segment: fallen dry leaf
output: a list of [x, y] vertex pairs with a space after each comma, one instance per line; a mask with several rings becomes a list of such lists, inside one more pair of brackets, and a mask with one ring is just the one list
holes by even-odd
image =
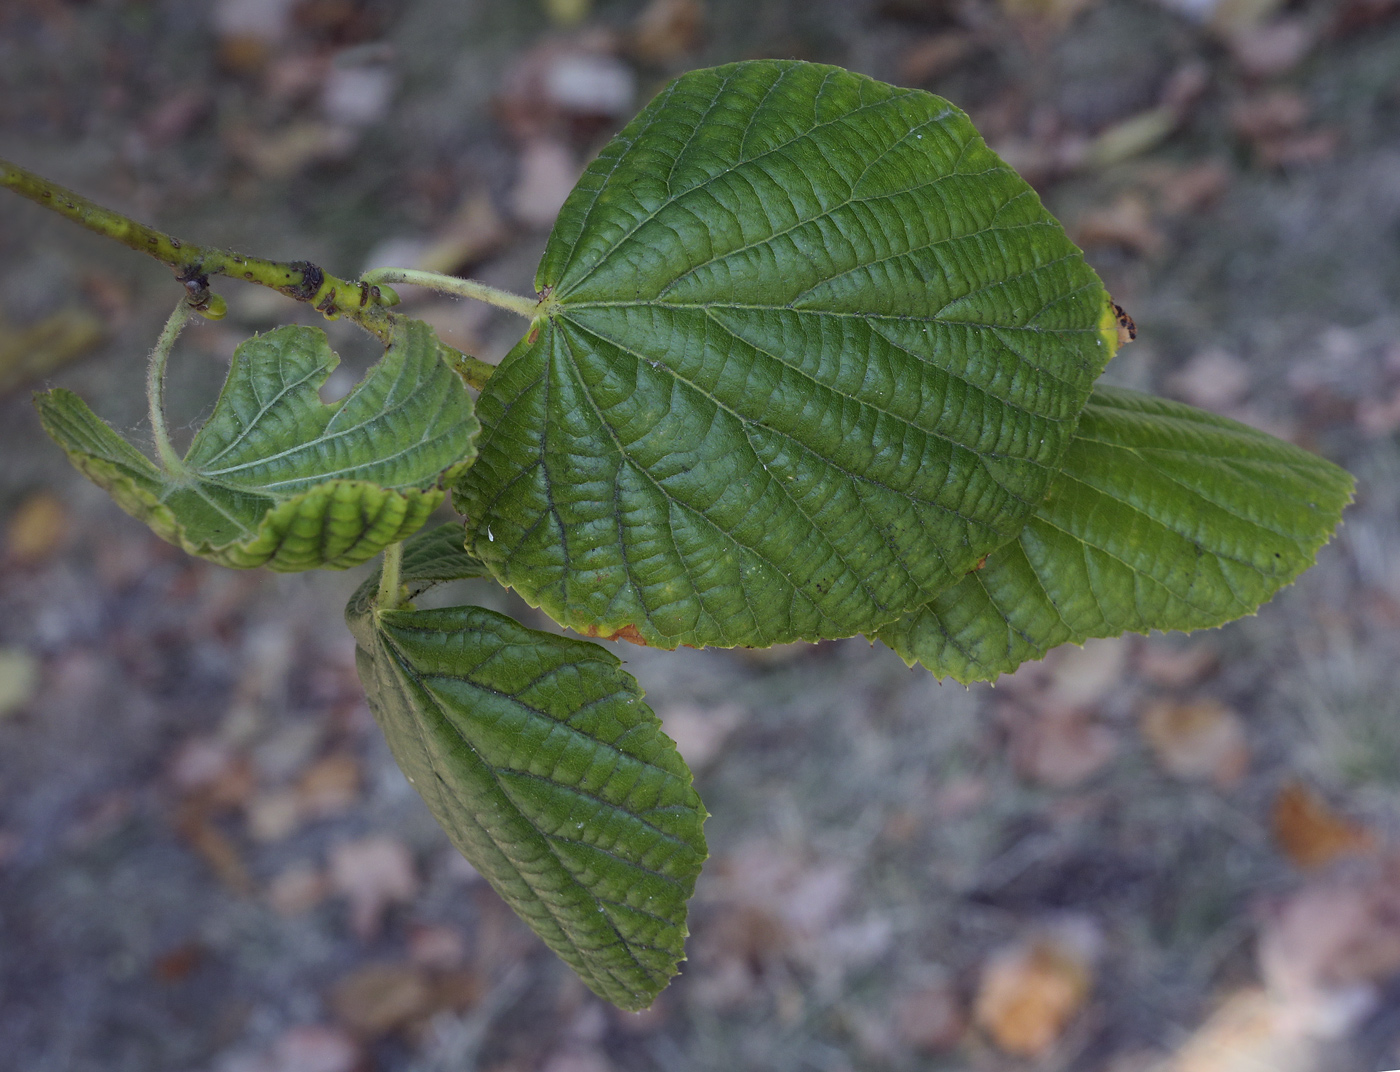
[[80, 308], [67, 308], [55, 313], [24, 329], [15, 329], [0, 323], [0, 397], [26, 383], [43, 377], [92, 350], [102, 341], [104, 334], [102, 322], [88, 310]]
[[298, 780], [296, 789], [301, 813], [312, 818], [323, 818], [343, 813], [353, 807], [359, 795], [361, 783], [361, 772], [358, 757], [347, 751], [340, 751], [320, 759], [305, 769]]
[[664, 708], [660, 713], [664, 732], [676, 745], [677, 749], [693, 771], [701, 770], [718, 757], [725, 743], [743, 720], [744, 710], [735, 704], [725, 704], [709, 709], [703, 709], [693, 704], [676, 704]]
[[1239, 136], [1254, 143], [1294, 133], [1301, 128], [1308, 118], [1308, 106], [1302, 95], [1293, 90], [1274, 89], [1240, 101], [1230, 111], [1231, 126]]
[[372, 837], [358, 841], [342, 843], [332, 850], [329, 865], [331, 889], [349, 901], [351, 930], [360, 938], [367, 940], [378, 934], [384, 911], [393, 904], [410, 902], [418, 891], [418, 878], [411, 853], [403, 843], [387, 837]]
[[1153, 256], [1165, 246], [1165, 236], [1153, 225], [1150, 206], [1140, 194], [1130, 192], [1122, 195], [1109, 206], [1088, 210], [1080, 217], [1076, 230], [1077, 242], [1087, 246], [1118, 246], [1129, 252], [1145, 256]]
[[1249, 392], [1251, 380], [1248, 365], [1238, 357], [1218, 348], [1208, 348], [1197, 353], [1179, 370], [1169, 377], [1167, 383], [1172, 392], [1190, 404], [1215, 411], [1227, 410], [1241, 402]]
[[653, 0], [635, 20], [630, 41], [630, 50], [635, 57], [644, 62], [662, 66], [669, 65], [695, 49], [700, 43], [705, 17], [705, 8], [702, 0]]
[[28, 496], [20, 503], [11, 516], [6, 527], [5, 552], [10, 560], [22, 566], [35, 566], [49, 559], [63, 550], [69, 538], [71, 522], [68, 508], [58, 497], [47, 491], [39, 491]]
[[1400, 858], [1393, 856], [1384, 859], [1355, 862], [1312, 880], [1287, 900], [1266, 922], [1258, 943], [1260, 973], [1270, 993], [1298, 1031], [1319, 1038], [1335, 1038], [1347, 1033], [1378, 1004], [1380, 988], [1400, 971]]
[[999, 712], [1010, 733], [1010, 753], [1012, 764], [1022, 777], [1052, 788], [1065, 789], [1080, 785], [1100, 770], [1116, 756], [1119, 748], [1118, 732], [1098, 721], [1092, 710], [1045, 705], [1034, 712], [1004, 704]]
[[39, 664], [35, 657], [23, 649], [0, 647], [0, 718], [6, 717], [29, 703], [37, 691], [40, 679]]
[[1336, 812], [1319, 796], [1301, 783], [1294, 781], [1284, 786], [1276, 797], [1272, 811], [1272, 825], [1275, 838], [1284, 853], [1295, 866], [1306, 871], [1317, 870], [1343, 856], [1364, 855], [1376, 850], [1375, 836], [1358, 822]]
[[1097, 942], [1096, 932], [1086, 929], [1083, 934], [1044, 934], [993, 953], [983, 967], [974, 1006], [974, 1020], [1003, 1052], [1028, 1059], [1043, 1056], [1051, 1050], [1072, 1018], [1082, 1009], [1093, 985], [1093, 964]]
[[1317, 1042], [1300, 1036], [1301, 1032], [1290, 1027], [1276, 1001], [1260, 988], [1249, 988], [1230, 995], [1221, 1005], [1179, 1048], [1169, 1061], [1158, 1066], [1158, 1072], [1324, 1072], [1319, 1064], [1320, 1053]]
[[428, 975], [423, 969], [403, 964], [372, 964], [359, 969], [337, 983], [330, 994], [329, 1004], [337, 1019], [356, 1035], [371, 1041], [402, 1029], [431, 1012], [434, 1004], [434, 988]]
[[1050, 672], [1046, 696], [1047, 702], [1057, 706], [1091, 707], [1101, 703], [1122, 682], [1131, 649], [1131, 638], [1088, 639], [1082, 646], [1065, 646], [1052, 658], [1045, 660]]
[[1217, 701], [1207, 699], [1189, 703], [1162, 700], [1151, 703], [1141, 715], [1141, 730], [1162, 769], [1175, 778], [1190, 781], [1208, 780], [1224, 790], [1240, 783], [1248, 768], [1250, 752], [1242, 719], [1235, 711]]
[[208, 803], [192, 797], [177, 809], [175, 821], [176, 830], [189, 846], [211, 869], [219, 880], [234, 893], [245, 897], [253, 892], [253, 883], [245, 862], [236, 844], [212, 822]]
[[553, 139], [540, 138], [528, 142], [521, 151], [518, 176], [510, 197], [511, 211], [520, 222], [530, 227], [543, 228], [552, 225], [559, 211], [578, 178], [579, 166], [572, 153], [563, 143]]
[[344, 1031], [324, 1025], [303, 1025], [288, 1029], [274, 1043], [268, 1055], [268, 1072], [353, 1072], [362, 1066], [360, 1048]]
[[411, 929], [409, 935], [409, 957], [413, 964], [430, 969], [449, 970], [460, 966], [466, 960], [466, 937], [460, 928], [449, 924], [418, 924]]
[[1303, 17], [1280, 18], [1264, 25], [1250, 27], [1232, 36], [1229, 41], [1231, 51], [1243, 72], [1254, 78], [1274, 77], [1288, 73], [1302, 61], [1317, 43], [1318, 28]]
[[1154, 636], [1138, 649], [1136, 663], [1137, 672], [1148, 681], [1167, 688], [1184, 688], [1197, 684], [1217, 668], [1219, 660], [1214, 647], [1206, 641], [1182, 646]]
[[967, 1026], [966, 1016], [961, 999], [952, 984], [945, 981], [923, 987], [898, 999], [894, 1011], [894, 1033], [900, 1043], [921, 1053], [935, 1053], [953, 1048], [960, 1041]]
[[281, 915], [289, 917], [299, 915], [315, 907], [325, 900], [329, 892], [328, 878], [317, 868], [304, 864], [291, 867], [277, 875], [268, 886], [266, 898], [270, 906]]
[[906, 50], [900, 60], [900, 79], [902, 84], [918, 84], [930, 81], [954, 69], [972, 53], [974, 46], [973, 35], [960, 31], [949, 31], [931, 35], [915, 41]]

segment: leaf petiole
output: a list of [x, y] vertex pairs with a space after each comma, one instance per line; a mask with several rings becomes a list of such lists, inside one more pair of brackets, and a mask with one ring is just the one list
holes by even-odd
[[527, 319], [534, 319], [540, 314], [541, 300], [529, 298], [496, 288], [474, 280], [427, 271], [387, 267], [370, 270], [362, 275], [362, 282], [372, 285], [387, 284], [403, 284], [421, 286], [442, 293], [480, 300], [515, 313]]
[[402, 591], [401, 578], [401, 568], [403, 553], [403, 542], [396, 542], [386, 547], [384, 551], [377, 597], [378, 608], [382, 610], [393, 610], [399, 606]]
[[167, 362], [176, 340], [190, 317], [195, 311], [188, 299], [182, 297], [169, 318], [149, 358], [147, 380], [147, 392], [149, 415], [156, 451], [163, 469], [173, 476], [179, 476], [187, 472], [183, 461], [170, 440], [164, 412], [164, 381]]

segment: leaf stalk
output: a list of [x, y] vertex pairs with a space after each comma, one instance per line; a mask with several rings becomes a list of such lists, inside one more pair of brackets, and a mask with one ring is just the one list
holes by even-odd
[[401, 568], [403, 552], [403, 542], [395, 542], [384, 549], [377, 600], [379, 610], [394, 610], [400, 605], [402, 591]]
[[398, 268], [377, 268], [366, 272], [362, 278], [364, 282], [376, 284], [403, 284], [421, 286], [442, 293], [480, 300], [515, 313], [527, 319], [536, 319], [540, 314], [541, 300], [518, 295], [474, 280], [427, 271]]
[[162, 468], [168, 473], [177, 477], [187, 472], [183, 460], [171, 442], [164, 414], [164, 380], [168, 359], [177, 338], [190, 317], [196, 310], [188, 299], [181, 298], [167, 321], [149, 358], [147, 378], [147, 398], [155, 448]]

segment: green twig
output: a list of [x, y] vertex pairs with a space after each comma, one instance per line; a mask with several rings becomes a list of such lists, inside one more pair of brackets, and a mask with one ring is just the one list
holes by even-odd
[[217, 275], [239, 278], [274, 289], [296, 300], [311, 303], [329, 319], [346, 316], [387, 343], [391, 340], [393, 319], [387, 308], [397, 302], [396, 296], [369, 283], [346, 281], [325, 273], [319, 266], [307, 261], [272, 261], [184, 242], [88, 200], [32, 172], [0, 159], [0, 185], [5, 187], [100, 234], [110, 237], [169, 266], [188, 291], [194, 309], [215, 317], [222, 315], [223, 301], [208, 291], [208, 276]]
[[534, 319], [541, 315], [542, 300], [517, 295], [474, 280], [427, 271], [397, 268], [378, 268], [365, 272], [363, 282], [378, 284], [396, 283], [421, 286], [443, 293], [477, 299], [510, 311], [528, 319]]
[[399, 606], [402, 594], [401, 575], [401, 565], [403, 550], [403, 542], [395, 542], [384, 549], [378, 592], [377, 605], [380, 610], [392, 610]]
[[176, 340], [184, 326], [195, 310], [188, 299], [182, 298], [169, 318], [150, 356], [148, 365], [147, 392], [150, 419], [158, 458], [165, 471], [173, 476], [178, 476], [186, 472], [183, 460], [174, 448], [169, 436], [164, 413], [164, 379], [167, 362]]

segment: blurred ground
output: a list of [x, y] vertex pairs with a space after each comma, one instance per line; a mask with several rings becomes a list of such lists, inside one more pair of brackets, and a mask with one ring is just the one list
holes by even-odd
[[[42, 435], [27, 396], [44, 383], [71, 385], [120, 427], [142, 436], [141, 365], [177, 290], [164, 270], [6, 195], [0, 207], [0, 1067], [37, 1072], [220, 1072], [1032, 1069], [1059, 1072], [1364, 1072], [1400, 1066], [1400, 76], [1400, 5], [1391, 0], [413, 0], [217, 0], [212, 3], [0, 1], [0, 153], [182, 236], [269, 256], [314, 259], [343, 275], [384, 263], [458, 270], [523, 293], [555, 210], [590, 154], [674, 72], [735, 58], [778, 55], [829, 61], [949, 96], [1039, 188], [1141, 329], [1109, 377], [1234, 415], [1321, 452], [1358, 474], [1358, 501], [1317, 567], [1255, 618], [1206, 635], [1135, 638], [1058, 652], [993, 688], [944, 686], [859, 641], [756, 653], [621, 651], [695, 768], [712, 817], [686, 972], [647, 1015], [621, 1015], [590, 997], [456, 856], [396, 769], [361, 700], [340, 608], [359, 576], [235, 574], [182, 558], [86, 486]], [[189, 330], [171, 373], [174, 424], [188, 428], [209, 408], [236, 340], [307, 311], [221, 279], [231, 317]], [[496, 361], [519, 329], [483, 306], [419, 299], [416, 309], [458, 345]], [[349, 329], [330, 324], [351, 381], [373, 354]], [[481, 587], [466, 596], [504, 608], [505, 594]]]

